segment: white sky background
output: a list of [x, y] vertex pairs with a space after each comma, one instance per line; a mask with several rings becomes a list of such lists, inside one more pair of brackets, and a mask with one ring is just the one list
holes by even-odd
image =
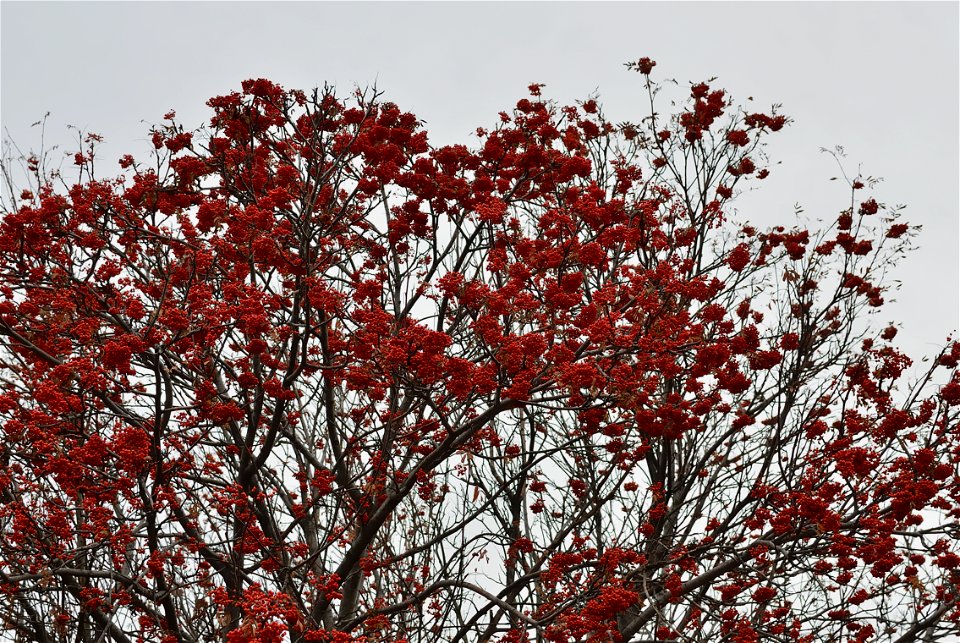
[[883, 203], [908, 205], [905, 221], [924, 225], [915, 251], [894, 275], [905, 284], [876, 322], [900, 321], [899, 344], [915, 357], [935, 351], [960, 324], [960, 234], [958, 230], [958, 138], [960, 67], [958, 3], [251, 3], [225, 2], [197, 3], [52, 3], [0, 2], [2, 33], [0, 115], [4, 132], [25, 150], [39, 147], [39, 130], [29, 126], [50, 110], [45, 141], [71, 149], [76, 137], [67, 124], [104, 135], [99, 172], [112, 172], [121, 153], [141, 156], [150, 148], [146, 129], [172, 107], [186, 125], [200, 125], [209, 115], [206, 99], [236, 89], [245, 78], [267, 77], [288, 87], [308, 89], [329, 82], [344, 91], [376, 82], [386, 97], [425, 120], [433, 143], [473, 143], [475, 127], [494, 125], [499, 111], [510, 108], [533, 81], [546, 83], [545, 95], [566, 104], [597, 92], [610, 120], [638, 120], [644, 115], [642, 78], [622, 65], [647, 55], [659, 62], [652, 77], [696, 82], [713, 77], [740, 102], [753, 95], [757, 112], [778, 101], [795, 123], [770, 139], [771, 176], [737, 203], [739, 217], [761, 224], [791, 224], [797, 202], [810, 217], [834, 218], [850, 199], [833, 160], [819, 148], [843, 145], [848, 172], [884, 177], [874, 194]]

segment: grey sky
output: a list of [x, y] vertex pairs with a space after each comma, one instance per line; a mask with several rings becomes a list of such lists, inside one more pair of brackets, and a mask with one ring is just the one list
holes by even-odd
[[388, 98], [426, 120], [434, 142], [470, 142], [471, 131], [494, 123], [498, 111], [512, 106], [532, 80], [546, 83], [545, 95], [567, 103], [598, 91], [609, 118], [628, 120], [643, 116], [641, 79], [622, 63], [648, 55], [659, 62], [653, 77], [699, 81], [713, 76], [739, 100], [753, 95], [759, 108], [778, 101], [796, 123], [771, 140], [770, 155], [781, 162], [758, 192], [746, 195], [738, 204], [740, 216], [763, 223], [792, 223], [795, 202], [811, 216], [834, 217], [848, 199], [833, 160], [818, 149], [842, 144], [847, 149], [847, 170], [885, 178], [874, 194], [881, 202], [907, 204], [907, 220], [924, 225], [919, 248], [895, 275], [905, 286], [878, 321], [903, 321], [902, 345], [913, 355], [934, 350], [958, 324], [958, 242], [958, 59], [958, 3], [310, 3], [51, 3], [3, 1], [0, 7], [2, 26], [2, 125], [23, 148], [38, 147], [38, 131], [28, 126], [51, 110], [46, 140], [70, 145], [74, 135], [63, 127], [68, 123], [106, 136], [102, 157], [107, 170], [120, 154], [146, 151], [147, 126], [172, 107], [186, 124], [199, 124], [207, 117], [206, 98], [236, 88], [245, 77], [268, 77], [290, 87], [308, 88], [328, 82], [344, 89], [376, 82]]

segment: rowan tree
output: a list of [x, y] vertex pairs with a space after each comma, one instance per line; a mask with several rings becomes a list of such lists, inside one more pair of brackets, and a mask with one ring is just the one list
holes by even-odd
[[611, 123], [594, 99], [564, 107], [542, 97], [539, 84], [468, 145], [432, 146], [420, 121], [374, 92], [290, 91], [262, 78], [209, 101], [210, 124], [191, 132], [170, 113], [151, 132], [152, 158], [123, 157], [114, 179], [95, 174], [96, 136], [88, 136], [71, 169], [49, 172], [35, 156], [26, 161], [32, 184], [7, 196], [0, 225], [0, 427], [0, 621], [8, 641], [302, 642], [933, 641], [958, 631], [960, 476], [958, 343], [949, 341], [917, 381], [906, 381], [910, 360], [895, 347], [896, 327], [873, 322], [890, 287], [887, 274], [915, 230], [870, 195], [870, 180], [850, 177], [850, 200], [820, 222], [799, 220], [766, 230], [737, 220], [736, 196], [769, 175], [765, 140], [790, 122], [776, 108], [760, 114], [738, 107], [721, 88], [697, 82], [674, 114], [661, 113], [651, 59], [631, 64], [650, 97], [648, 114], [637, 122]]

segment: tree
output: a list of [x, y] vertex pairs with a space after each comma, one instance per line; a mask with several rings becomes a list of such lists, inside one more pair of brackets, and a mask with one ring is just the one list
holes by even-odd
[[31, 188], [8, 197], [0, 230], [0, 331], [2, 335], [0, 609], [4, 631], [17, 642], [332, 641], [687, 641], [940, 640], [960, 624], [958, 343], [950, 341], [917, 383], [904, 383], [910, 360], [894, 347], [895, 326], [878, 329], [869, 315], [883, 304], [888, 268], [909, 245], [912, 229], [895, 211], [866, 196], [869, 179], [849, 178], [851, 201], [831, 220], [763, 230], [735, 221], [732, 203], [743, 188], [767, 177], [763, 141], [789, 122], [783, 114], [746, 112], [708, 83], [695, 84], [676, 115], [659, 115], [651, 59], [633, 63], [650, 95], [650, 114], [638, 123], [609, 123], [594, 99], [563, 108], [543, 98], [538, 84], [471, 146], [432, 147], [416, 117], [370, 91], [342, 99], [330, 88], [306, 94], [257, 79], [211, 101], [209, 127], [187, 132], [171, 112], [151, 131], [155, 158], [140, 163], [125, 155], [118, 178], [98, 178], [93, 168], [97, 136], [86, 137], [72, 180], [30, 158]]

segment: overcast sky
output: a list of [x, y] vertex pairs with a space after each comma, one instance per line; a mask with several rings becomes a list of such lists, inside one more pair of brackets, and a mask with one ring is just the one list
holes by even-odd
[[849, 170], [884, 178], [874, 195], [883, 203], [907, 205], [908, 221], [924, 225], [916, 251], [895, 275], [905, 285], [881, 319], [902, 321], [901, 344], [913, 354], [934, 351], [958, 325], [960, 282], [958, 215], [958, 59], [958, 3], [236, 3], [51, 3], [2, 1], [2, 72], [0, 114], [4, 131], [23, 148], [39, 147], [39, 131], [29, 126], [49, 111], [47, 142], [70, 144], [74, 136], [67, 123], [106, 136], [102, 159], [147, 150], [147, 126], [172, 107], [185, 124], [199, 124], [207, 118], [206, 98], [237, 88], [243, 78], [268, 77], [288, 87], [309, 88], [328, 82], [344, 89], [376, 83], [389, 99], [426, 120], [433, 142], [469, 142], [475, 127], [494, 124], [497, 112], [514, 104], [532, 81], [545, 83], [547, 96], [569, 103], [598, 91], [609, 118], [636, 121], [643, 115], [641, 78], [622, 64], [646, 55], [659, 61], [653, 77], [695, 82], [713, 77], [737, 99], [752, 96], [760, 109], [778, 101], [795, 123], [771, 140], [770, 155], [781, 162], [760, 190], [738, 201], [739, 216], [765, 223], [791, 223], [797, 202], [812, 216], [834, 218], [848, 197], [832, 159], [819, 148], [843, 145]]

